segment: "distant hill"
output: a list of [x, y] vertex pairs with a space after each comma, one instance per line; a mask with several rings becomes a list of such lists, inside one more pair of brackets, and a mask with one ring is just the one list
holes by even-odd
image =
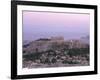
[[89, 44], [90, 42], [90, 38], [88, 34], [87, 36], [81, 37], [80, 40], [84, 43], [85, 43]]
[[23, 47], [26, 47], [30, 45], [30, 41], [26, 40], [24, 41], [23, 42]]
[[52, 39], [45, 38], [41, 38], [36, 40], [34, 41], [50, 41]]
[[23, 40], [23, 45], [29, 44], [31, 41], [25, 40], [24, 42]]

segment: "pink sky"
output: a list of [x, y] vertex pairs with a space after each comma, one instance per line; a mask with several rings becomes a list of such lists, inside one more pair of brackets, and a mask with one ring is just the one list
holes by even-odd
[[71, 38], [78, 37], [82, 36], [89, 35], [90, 20], [90, 16], [89, 14], [85, 14], [69, 13], [62, 13], [46, 12], [37, 12], [27, 11], [23, 11], [23, 32], [24, 40], [30, 40], [34, 39], [32, 40], [37, 39], [43, 37], [57, 36], [61, 35], [59, 36], [64, 36], [66, 38]]

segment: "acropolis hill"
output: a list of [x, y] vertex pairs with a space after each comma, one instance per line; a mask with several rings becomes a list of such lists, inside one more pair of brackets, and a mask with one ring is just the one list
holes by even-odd
[[65, 48], [69, 49], [74, 48], [85, 48], [89, 47], [89, 44], [87, 44], [83, 42], [80, 40], [74, 39], [68, 40], [64, 40], [64, 37], [60, 36], [61, 37], [52, 37], [48, 39], [49, 38], [42, 38], [35, 40], [31, 42], [27, 45], [24, 45], [23, 48], [24, 52], [28, 53], [37, 52], [35, 51], [41, 52], [42, 51], [51, 50], [55, 48], [58, 49], [56, 48], [60, 49]]
[[64, 38], [62, 37], [50, 37], [52, 38], [47, 39], [49, 38], [42, 38], [29, 42], [29, 44], [25, 45], [23, 45], [23, 68], [38, 68], [53, 67], [59, 67], [63, 66], [61, 67], [67, 66], [65, 67], [70, 66], [88, 66], [89, 64], [89, 44], [85, 43], [80, 40], [74, 39], [68, 40], [64, 40]]

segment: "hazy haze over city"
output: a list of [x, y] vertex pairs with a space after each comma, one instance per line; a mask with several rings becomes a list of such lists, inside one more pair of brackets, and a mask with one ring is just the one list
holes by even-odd
[[76, 38], [74, 39], [89, 35], [90, 31], [89, 33], [90, 21], [90, 16], [89, 14], [85, 14], [71, 13], [61, 13], [45, 12], [41, 12], [23, 11], [23, 40], [35, 40], [41, 38], [49, 38], [53, 36], [63, 36], [65, 40], [66, 39], [71, 39]]

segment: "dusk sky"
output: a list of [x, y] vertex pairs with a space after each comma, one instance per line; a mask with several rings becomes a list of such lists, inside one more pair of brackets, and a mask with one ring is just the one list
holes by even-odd
[[71, 13], [63, 13], [47, 12], [37, 12], [27, 11], [23, 11], [23, 40], [36, 40], [40, 38], [49, 38], [53, 36], [53, 37], [57, 37], [62, 36], [65, 38], [63, 39], [74, 39], [89, 35], [90, 31], [89, 33], [90, 21], [90, 16], [89, 14], [85, 14]]

